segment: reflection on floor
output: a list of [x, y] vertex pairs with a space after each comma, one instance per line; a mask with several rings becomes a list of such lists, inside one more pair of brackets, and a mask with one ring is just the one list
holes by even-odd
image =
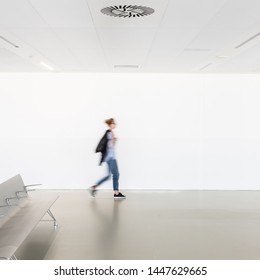
[[260, 259], [260, 191], [139, 191], [126, 191], [127, 199], [122, 201], [113, 201], [112, 192], [100, 191], [95, 199], [91, 198], [86, 190], [60, 191], [47, 191], [36, 191], [37, 195], [41, 192], [57, 192], [61, 195], [51, 209], [58, 221], [59, 227], [55, 232], [52, 222], [42, 221], [28, 237], [16, 253], [18, 259], [74, 260], [121, 259], [187, 259], [191, 260], [200, 259]]

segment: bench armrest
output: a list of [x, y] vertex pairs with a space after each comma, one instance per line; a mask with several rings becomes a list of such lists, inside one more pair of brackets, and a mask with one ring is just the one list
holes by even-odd
[[[28, 197], [27, 192], [28, 191], [17, 191], [16, 194], [17, 198], [19, 199], [24, 197]], [[21, 195], [22, 194], [24, 195]]]
[[35, 189], [26, 189], [28, 188], [36, 186], [40, 186], [43, 184], [32, 184], [28, 185], [25, 185], [24, 187], [26, 192], [31, 191], [35, 191]]
[[18, 201], [20, 199], [17, 197], [9, 197], [11, 198], [6, 198], [5, 200], [7, 204], [7, 206], [15, 206], [11, 204], [10, 205], [10, 200], [14, 200], [14, 199]]
[[31, 185], [26, 185], [24, 186], [25, 188], [35, 186], [39, 186], [43, 184], [29, 184]]
[[34, 186], [39, 186], [43, 184], [32, 184], [30, 185], [24, 185], [24, 191], [17, 191], [16, 194], [17, 198], [19, 199], [27, 196], [28, 191], [35, 191], [35, 189], [26, 189]]

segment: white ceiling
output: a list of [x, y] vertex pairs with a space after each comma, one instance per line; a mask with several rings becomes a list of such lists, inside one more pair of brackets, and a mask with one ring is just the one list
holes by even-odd
[[[260, 73], [260, 0], [123, 0], [0, 0], [0, 72], [152, 72], [197, 73]], [[118, 18], [102, 14], [100, 10], [106, 7], [121, 4], [146, 6], [152, 8], [156, 11], [149, 16], [130, 18]]]

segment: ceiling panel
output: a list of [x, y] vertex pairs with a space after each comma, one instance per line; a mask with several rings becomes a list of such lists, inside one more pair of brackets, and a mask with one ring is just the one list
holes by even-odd
[[85, 0], [28, 0], [48, 26], [55, 27], [93, 27], [93, 24], [90, 12], [89, 11], [87, 3]]
[[[1, 0], [0, 5], [0, 71], [52, 71], [77, 72], [84, 71], [127, 72], [163, 72], [236, 73], [258, 73], [260, 68], [260, 0], [254, 0], [147, 0], [141, 0], [134, 2], [127, 0], [120, 3], [116, 0]], [[154, 9], [154, 13], [147, 16], [131, 18], [112, 17], [101, 13], [101, 9], [106, 7], [121, 4], [146, 6]], [[48, 70], [42, 66], [42, 62], [54, 68]], [[128, 67], [114, 67], [115, 65]]]
[[171, 51], [167, 50], [163, 52], [161, 51], [157, 51], [149, 52], [143, 64], [143, 67], [141, 67], [147, 71], [150, 69], [154, 70], [158, 69], [160, 70], [164, 68], [168, 68], [172, 66], [173, 65], [172, 61], [177, 55], [174, 56]]
[[73, 51], [73, 55], [80, 71], [86, 70], [91, 71], [92, 68], [96, 72], [98, 68], [101, 71], [107, 71], [109, 70], [107, 61], [106, 57], [103, 52], [97, 49], [91, 49], [93, 50], [88, 50], [88, 53], [83, 50], [81, 50]]
[[212, 51], [183, 51], [175, 60], [173, 63], [176, 65], [182, 66], [186, 66], [187, 69], [192, 72], [195, 70], [199, 70], [198, 71], [202, 68], [199, 66], [198, 68], [197, 65], [202, 63], [202, 61], [206, 61], [202, 64], [206, 64], [208, 60], [209, 56], [210, 58], [212, 54]]
[[228, 0], [223, 8], [208, 22], [208, 26], [216, 26], [224, 28], [250, 28], [250, 26], [260, 21], [260, 0]]
[[214, 72], [222, 72], [226, 73], [231, 72], [236, 72], [240, 73], [247, 72], [251, 73], [260, 72], [260, 44], [257, 44], [257, 45], [233, 57], [227, 60], [223, 60], [222, 63], [215, 65], [215, 67], [212, 67], [211, 71]]
[[220, 0], [216, 1], [206, 0], [180, 0], [182, 1], [176, 0], [169, 0], [169, 4], [166, 11], [165, 16], [162, 20], [161, 27], [167, 27], [184, 28], [188, 26], [195, 28], [201, 28], [211, 20], [223, 7], [228, 0]]
[[0, 2], [0, 26], [5, 27], [22, 27], [27, 28], [34, 27], [45, 27], [46, 25], [45, 23], [39, 15], [27, 0], [10, 0], [6, 1], [2, 0]]
[[99, 37], [97, 35], [95, 28], [91, 27], [84, 27], [80, 28], [54, 28], [53, 31], [54, 33], [67, 48], [73, 51], [81, 50], [85, 50], [86, 53], [88, 50], [97, 49], [101, 49]]
[[[11, 28], [1, 28], [0, 26], [0, 34], [7, 40], [4, 40], [0, 38], [0, 48], [1, 46], [5, 49], [14, 55], [17, 59], [17, 66], [19, 63], [19, 67], [16, 68], [16, 67], [16, 60], [10, 60], [10, 62], [8, 67], [9, 71], [12, 67], [14, 72], [17, 68], [17, 71], [22, 71], [20, 60], [21, 59], [27, 63], [26, 65], [31, 65], [31, 71], [35, 71], [34, 70], [36, 66], [39, 70], [46, 71], [39, 63], [43, 62], [47, 63], [48, 61], [47, 57], [42, 54], [42, 53], [38, 51], [32, 46], [24, 41], [25, 38], [22, 36], [17, 36], [16, 32], [16, 29]], [[27, 71], [29, 67], [26, 67], [25, 71]], [[30, 28], [26, 28], [26, 30], [31, 30]], [[13, 44], [17, 45], [17, 48], [16, 46], [15, 48]], [[12, 44], [8, 43], [12, 41]]]
[[141, 28], [129, 27], [123, 28], [114, 28], [112, 29], [106, 28], [99, 29], [98, 33], [99, 33], [103, 48], [117, 48], [138, 49], [143, 49], [147, 50], [150, 46], [154, 38], [156, 32], [156, 28]]
[[[161, 71], [162, 68], [169, 69], [171, 66], [176, 72], [176, 66], [175, 61], [176, 59], [197, 35], [199, 33], [199, 29], [195, 28], [188, 28], [186, 27], [182, 29], [178, 28], [162, 28], [158, 29], [156, 36], [151, 46], [151, 48], [145, 60], [145, 66], [144, 64], [145, 69], [150, 69], [148, 68], [154, 69], [158, 66]], [[183, 71], [183, 68], [180, 69]]]
[[179, 28], [159, 28], [156, 34], [155, 38], [151, 47], [152, 51], [159, 51], [163, 52], [167, 50], [171, 51], [173, 54], [177, 53], [177, 54], [184, 49], [191, 43], [193, 39], [197, 37], [200, 31], [200, 29], [196, 28], [188, 28], [186, 27], [181, 29]]
[[11, 29], [12, 33], [16, 35], [19, 39], [23, 39], [24, 42], [38, 52], [44, 59], [50, 63], [56, 69], [60, 69], [61, 67], [60, 63], [64, 61], [64, 63], [68, 62], [69, 60], [73, 59], [73, 56], [64, 43], [60, 40], [58, 38], [51, 28], [36, 28], [38, 29], [30, 28], [20, 28], [18, 29]]
[[192, 49], [203, 49], [218, 50], [225, 47], [226, 47], [228, 43], [229, 45], [233, 42], [234, 46], [235, 46], [235, 42], [239, 41], [241, 37], [241, 34], [245, 32], [247, 28], [236, 28], [210, 27], [202, 30], [192, 41], [187, 47], [187, 48]]
[[165, 52], [163, 55], [158, 53], [158, 54], [155, 59], [151, 59], [150, 61], [145, 63], [147, 68], [150, 69], [148, 68], [156, 69], [159, 64], [161, 68], [170, 69], [174, 69], [175, 72], [183, 72], [184, 70], [187, 72], [194, 72], [194, 68], [202, 61], [207, 61], [208, 57], [212, 56], [212, 51], [208, 50], [203, 50], [199, 51], [195, 50], [197, 51], [182, 51], [180, 54], [173, 56], [171, 52]]
[[63, 43], [57, 36], [53, 31], [53, 29], [49, 28], [14, 28], [8, 30], [18, 38], [31, 46], [36, 49], [42, 49], [46, 48], [53, 49], [62, 49], [64, 48]]
[[146, 51], [141, 50], [127, 49], [107, 49], [106, 52], [106, 56], [107, 54], [108, 61], [112, 70], [114, 67], [114, 65], [142, 65], [144, 58], [146, 54]]
[[[0, 48], [0, 71], [3, 72], [7, 72], [12, 71], [10, 72], [16, 71], [20, 71], [37, 72], [41, 70], [40, 68], [34, 65], [33, 65], [28, 61], [24, 59], [10, 51], [6, 49]], [[15, 65], [15, 67], [12, 66]]]

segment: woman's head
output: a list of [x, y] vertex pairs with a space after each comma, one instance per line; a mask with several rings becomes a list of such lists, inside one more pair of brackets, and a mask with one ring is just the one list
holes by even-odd
[[112, 129], [114, 129], [116, 125], [115, 120], [112, 118], [105, 120], [105, 123]]

